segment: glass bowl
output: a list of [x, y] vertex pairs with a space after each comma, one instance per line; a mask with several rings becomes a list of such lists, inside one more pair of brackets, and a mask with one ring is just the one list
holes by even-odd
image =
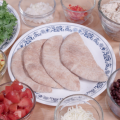
[[[30, 90], [32, 94], [32, 98], [31, 99], [33, 103], [33, 105], [31, 109], [28, 114], [27, 114], [23, 117], [18, 120], [28, 120], [30, 117], [34, 108], [36, 103], [36, 99], [34, 91], [27, 85], [23, 83], [19, 82], [19, 85], [23, 85], [23, 89], [21, 90], [25, 90], [25, 88], [31, 89]], [[6, 83], [5, 83], [1, 85], [0, 86], [0, 92], [4, 90], [5, 90], [6, 85], [7, 86], [9, 86], [14, 82], [8, 82]]]
[[[6, 71], [7, 67], [7, 58], [5, 54], [2, 50], [0, 50], [0, 54], [1, 54], [5, 62], [5, 63], [3, 67], [0, 71], [0, 79], [1, 81]], [[1, 63], [0, 65], [1, 67]]]
[[110, 2], [112, 0], [99, 0], [98, 5], [99, 18], [100, 18], [102, 26], [107, 35], [112, 38], [112, 39], [116, 41], [120, 41], [120, 24], [115, 22], [104, 15], [102, 11], [101, 12], [101, 7], [102, 5]]
[[[120, 80], [120, 68], [118, 69], [112, 73], [107, 82], [107, 102], [109, 106], [113, 113], [119, 117], [120, 117], [120, 107], [116, 102], [111, 95], [111, 91], [113, 91], [111, 89], [113, 85], [113, 82], [116, 82], [119, 78]], [[118, 88], [117, 91], [119, 91]], [[116, 96], [116, 95], [117, 94], [113, 95]], [[114, 89], [113, 88], [113, 90], [114, 90]]]
[[97, 101], [91, 97], [87, 96], [88, 95], [78, 94], [74, 94], [76, 95], [71, 95], [67, 97], [66, 97], [58, 103], [57, 107], [56, 105], [54, 116], [54, 120], [61, 120], [61, 116], [65, 116], [64, 115], [68, 110], [69, 107], [73, 107], [76, 108], [76, 104], [78, 106], [80, 106], [86, 111], [88, 111], [92, 113], [94, 118], [96, 119], [94, 120], [102, 120], [104, 119], [103, 114], [102, 108], [101, 107]]
[[[19, 11], [21, 15], [21, 20], [22, 18], [23, 23], [30, 27], [36, 27], [42, 24], [48, 23], [52, 22], [54, 18], [54, 14], [56, 6], [56, 4], [55, 0], [20, 0], [19, 3], [18, 8], [19, 6]], [[48, 8], [50, 9], [45, 9]]]
[[[93, 9], [94, 9], [96, 2], [96, 0], [88, 0], [90, 1], [86, 0], [61, 0], [61, 4], [65, 15], [67, 19], [71, 22], [82, 24], [87, 20], [89, 19], [87, 18], [89, 18], [91, 14]], [[85, 10], [83, 11], [74, 11], [69, 8], [69, 5], [74, 6], [78, 7], [77, 6], [77, 5], [83, 8]]]

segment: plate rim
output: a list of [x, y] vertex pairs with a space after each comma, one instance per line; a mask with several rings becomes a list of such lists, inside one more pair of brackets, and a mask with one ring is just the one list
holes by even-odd
[[[16, 34], [15, 33], [14, 37], [8, 45], [4, 48], [1, 50], [4, 52], [13, 44], [18, 36], [20, 29], [20, 19], [18, 14], [16, 10], [9, 4], [8, 3], [7, 8], [8, 8], [12, 10], [16, 16], [15, 17], [17, 18], [17, 22], [18, 28]], [[2, 3], [4, 2], [0, 0], [0, 3]]]
[[[12, 76], [12, 72], [10, 68], [11, 66], [10, 62], [11, 64], [11, 59], [9, 58], [12, 58], [13, 50], [14, 48], [15, 50], [15, 47], [21, 40], [22, 39], [28, 34], [29, 34], [34, 31], [36, 31], [36, 30], [41, 28], [41, 30], [43, 26], [44, 27], [55, 25], [69, 25], [67, 26], [72, 25], [79, 27], [77, 26], [79, 26], [87, 29], [98, 35], [107, 45], [108, 46], [109, 44], [109, 48], [112, 55], [113, 61], [113, 69], [112, 73], [115, 69], [116, 71], [116, 58], [113, 50], [110, 44], [109, 43], [104, 37], [94, 30], [88, 27], [81, 25], [80, 25], [73, 23], [62, 22], [58, 22], [54, 23], [51, 23], [39, 26], [28, 31], [19, 38], [12, 47], [9, 54], [8, 59], [8, 66], [9, 64], [8, 68], [8, 72], [11, 79], [13, 75]], [[99, 95], [106, 89], [106, 84], [100, 91], [100, 92], [95, 93], [97, 94], [92, 95], [93, 98], [97, 97]], [[45, 101], [41, 101], [38, 103], [40, 103], [52, 106], [56, 106], [56, 103], [52, 103]], [[37, 99], [36, 97], [36, 101], [39, 101]], [[12, 82], [12, 79], [11, 80]]]

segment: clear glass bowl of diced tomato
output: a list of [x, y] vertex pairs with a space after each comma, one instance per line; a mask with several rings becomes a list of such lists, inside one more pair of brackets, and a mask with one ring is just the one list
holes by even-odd
[[1, 85], [0, 86], [0, 120], [27, 120], [30, 116], [35, 106], [36, 101], [34, 92], [33, 91], [29, 86], [16, 80], [13, 82], [11, 82], [5, 83]]
[[96, 0], [61, 0], [61, 4], [65, 15], [67, 19], [71, 22], [82, 24], [86, 21], [87, 21], [91, 14], [95, 6], [96, 2]]

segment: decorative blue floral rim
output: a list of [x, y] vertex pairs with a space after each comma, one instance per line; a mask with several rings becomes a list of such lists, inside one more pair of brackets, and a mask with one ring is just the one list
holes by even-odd
[[[6, 49], [7, 47], [8, 49], [8, 46], [12, 43], [10, 42], [14, 42], [12, 41], [16, 39], [16, 34], [18, 33], [19, 29], [18, 28], [18, 24], [19, 24], [17, 20], [17, 23], [15, 27], [13, 29], [13, 33], [11, 37], [9, 38], [11, 39], [6, 39], [0, 46], [0, 50], [1, 48], [4, 52]], [[7, 8], [10, 13], [11, 13], [17, 18], [16, 14], [15, 14], [14, 10], [11, 9], [11, 6], [10, 8], [8, 4]], [[0, 7], [2, 5], [2, 1], [0, 1]], [[4, 49], [5, 49], [5, 50], [4, 51]]]
[[[77, 32], [81, 35], [82, 35], [92, 41], [95, 42], [96, 45], [98, 45], [102, 52], [104, 60], [105, 60], [105, 72], [108, 77], [110, 76], [113, 71], [113, 61], [117, 61], [113, 60], [113, 57], [111, 52], [105, 41], [102, 39], [102, 35], [100, 38], [100, 35], [94, 33], [96, 33], [96, 32], [81, 25], [77, 25], [75, 24], [71, 25], [70, 23], [69, 26], [67, 22], [67, 24], [61, 24], [57, 23], [59, 24], [49, 25], [42, 27], [42, 26], [35, 29], [35, 31], [29, 32], [30, 33], [23, 37], [22, 40], [19, 42], [17, 44], [13, 51], [12, 55], [19, 49], [23, 47], [28, 45], [30, 43], [35, 40], [36, 37], [41, 36], [44, 34], [48, 33], [57, 32], [63, 32], [65, 31], [73, 33], [71, 32]], [[44, 95], [42, 95], [39, 93], [35, 92], [36, 98], [37, 99], [41, 101], [49, 102], [54, 104], [55, 103], [57, 104], [59, 101], [63, 99], [64, 98], [58, 98], [48, 97]], [[95, 95], [97, 93], [103, 88], [106, 86], [106, 82], [98, 82], [95, 87], [91, 90], [85, 93], [86, 95], [91, 96]]]

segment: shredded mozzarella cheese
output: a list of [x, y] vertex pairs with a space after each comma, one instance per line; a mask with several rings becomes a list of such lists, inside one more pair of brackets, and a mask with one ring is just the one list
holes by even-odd
[[93, 116], [93, 114], [91, 112], [87, 111], [87, 112], [80, 106], [76, 106], [76, 108], [72, 107], [69, 107], [67, 113], [64, 114], [64, 116], [61, 116], [61, 120], [96, 120]]
[[[49, 4], [49, 3], [40, 2], [38, 3], [29, 5], [31, 6], [27, 8], [25, 12], [26, 13], [32, 15], [43, 15], [49, 12], [53, 9]], [[51, 15], [49, 16], [44, 18], [36, 19], [32, 18], [34, 19], [26, 17], [25, 18], [26, 20], [33, 21], [35, 23], [40, 23], [38, 24], [43, 23], [47, 23], [52, 21], [53, 19], [53, 15]]]

